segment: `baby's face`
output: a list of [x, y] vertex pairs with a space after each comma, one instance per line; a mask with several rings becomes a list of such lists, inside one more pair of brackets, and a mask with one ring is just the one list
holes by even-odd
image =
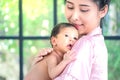
[[77, 29], [73, 27], [68, 27], [66, 28], [62, 28], [56, 38], [56, 46], [57, 44], [56, 49], [64, 53], [69, 50], [71, 50], [71, 49], [74, 44], [78, 39], [78, 35], [79, 37]]

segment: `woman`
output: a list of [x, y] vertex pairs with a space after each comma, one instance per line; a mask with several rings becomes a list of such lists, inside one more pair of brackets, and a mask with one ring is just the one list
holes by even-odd
[[[107, 14], [108, 10], [108, 8], [110, 0], [65, 0], [65, 15], [67, 19], [70, 23], [74, 24], [77, 29], [79, 33], [82, 37], [76, 42], [72, 49], [72, 50], [76, 51], [76, 59], [75, 61], [70, 63], [60, 75], [54, 80], [107, 80], [108, 78], [107, 69], [107, 65], [108, 55], [106, 46], [104, 41], [104, 37], [103, 37], [100, 24], [103, 17]], [[47, 50], [43, 53], [45, 54], [48, 50]]]

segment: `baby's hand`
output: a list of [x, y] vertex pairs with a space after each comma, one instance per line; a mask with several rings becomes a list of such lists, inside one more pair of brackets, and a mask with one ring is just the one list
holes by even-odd
[[49, 55], [47, 54], [51, 53], [52, 50], [53, 52], [53, 48], [47, 48], [45, 49], [41, 49], [39, 53], [40, 54], [36, 54], [38, 55], [33, 59], [32, 65], [34, 65], [42, 60], [44, 56]]
[[68, 51], [68, 52], [64, 54], [63, 60], [67, 63], [69, 64], [71, 62], [77, 59], [75, 58], [76, 54], [75, 51]]

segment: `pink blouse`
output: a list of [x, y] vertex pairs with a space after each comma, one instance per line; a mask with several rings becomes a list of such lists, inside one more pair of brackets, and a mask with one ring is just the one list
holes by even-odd
[[100, 27], [99, 27], [94, 30], [94, 31], [87, 35], [80, 38], [76, 43], [72, 49], [72, 50], [76, 51], [76, 59], [75, 61], [70, 63], [65, 69], [61, 75], [60, 75], [53, 80], [107, 80], [108, 78], [107, 68], [108, 60], [108, 55], [106, 46], [104, 40], [104, 38], [101, 31]]

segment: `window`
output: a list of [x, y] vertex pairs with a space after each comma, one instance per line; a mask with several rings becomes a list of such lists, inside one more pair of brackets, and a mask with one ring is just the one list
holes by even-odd
[[[0, 3], [0, 70], [0, 80], [23, 80], [24, 75], [28, 72], [31, 63], [34, 56], [38, 53], [41, 48], [50, 47], [49, 37], [51, 30], [55, 24], [66, 20], [64, 16], [64, 0], [16, 0], [1, 0]], [[120, 67], [120, 53], [119, 55], [120, 49], [120, 22], [120, 8], [118, 0], [115, 0], [111, 2], [110, 11], [106, 17], [104, 22], [103, 33], [105, 37], [105, 39], [109, 54], [109, 65], [108, 63], [109, 71], [109, 80], [118, 80], [119, 78], [120, 71], [119, 65]]]

